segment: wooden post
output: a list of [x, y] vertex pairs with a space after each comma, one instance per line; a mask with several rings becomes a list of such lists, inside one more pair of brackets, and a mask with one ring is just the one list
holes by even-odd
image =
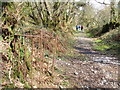
[[44, 60], [43, 61], [44, 57], [44, 56], [43, 43], [43, 36], [42, 29], [40, 35], [41, 33], [41, 58], [43, 62]]
[[32, 60], [33, 62], [34, 54], [34, 38], [32, 36]]
[[[31, 37], [32, 41], [32, 55], [31, 66], [33, 64], [32, 61], [33, 63], [34, 55], [34, 37]], [[33, 70], [31, 70], [31, 74], [32, 76], [31, 77], [33, 81]], [[33, 86], [33, 82], [31, 80], [32, 88]], [[31, 67], [31, 69], [32, 69], [32, 68]]]
[[52, 73], [54, 73], [55, 59], [56, 61], [57, 51], [57, 35], [54, 40], [55, 41], [54, 44], [55, 47], [53, 49], [53, 56], [52, 69]]
[[41, 57], [41, 52], [40, 54], [41, 46], [41, 38], [39, 36], [39, 46], [38, 44], [39, 48], [39, 53], [38, 51], [39, 54], [40, 59]]

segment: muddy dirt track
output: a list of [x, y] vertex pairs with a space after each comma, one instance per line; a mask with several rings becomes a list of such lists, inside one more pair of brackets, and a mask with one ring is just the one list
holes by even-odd
[[112, 55], [103, 54], [102, 52], [93, 50], [92, 48], [92, 44], [94, 40], [95, 39], [89, 38], [87, 37], [85, 33], [79, 33], [79, 35], [75, 36], [77, 44], [73, 47], [77, 50], [76, 51], [75, 53], [79, 55], [83, 55], [83, 56], [87, 57], [87, 60], [83, 60], [79, 57], [80, 58], [74, 57], [75, 58], [70, 58], [66, 61], [61, 60], [57, 60], [57, 62], [56, 67], [60, 68], [64, 73], [63, 74], [64, 77], [69, 77], [65, 79], [70, 82], [71, 86], [69, 87], [84, 88], [118, 88], [120, 83], [119, 84], [118, 77], [118, 69], [120, 65], [118, 58]]

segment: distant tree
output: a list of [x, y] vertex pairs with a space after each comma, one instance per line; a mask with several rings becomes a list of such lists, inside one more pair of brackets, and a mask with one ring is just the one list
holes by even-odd
[[114, 21], [115, 19], [115, 1], [117, 0], [111, 0], [110, 5], [111, 8], [110, 13], [111, 13], [110, 22]]
[[118, 3], [118, 21], [120, 21], [120, 0]]

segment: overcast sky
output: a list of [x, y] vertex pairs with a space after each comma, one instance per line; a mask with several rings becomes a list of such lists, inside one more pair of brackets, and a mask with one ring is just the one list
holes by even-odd
[[104, 5], [96, 2], [96, 1], [103, 3], [103, 2], [108, 3], [110, 3], [110, 0], [95, 0], [97, 1], [94, 0], [90, 0], [90, 3], [94, 5], [94, 7], [98, 9], [102, 9], [104, 6]]
[[[97, 1], [94, 0], [87, 0], [90, 1], [90, 2], [94, 7], [98, 9], [101, 9], [106, 5], [98, 3], [96, 1], [103, 3], [103, 2], [109, 4], [110, 4], [110, 1], [112, 0], [95, 0]], [[85, 1], [83, 0], [75, 0], [78, 1]], [[114, 0], [118, 2], [120, 0]]]

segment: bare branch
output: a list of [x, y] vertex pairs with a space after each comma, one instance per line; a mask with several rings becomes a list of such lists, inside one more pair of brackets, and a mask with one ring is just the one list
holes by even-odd
[[96, 0], [95, 0], [97, 3], [107, 5], [111, 5], [109, 4], [104, 2], [100, 2]]

